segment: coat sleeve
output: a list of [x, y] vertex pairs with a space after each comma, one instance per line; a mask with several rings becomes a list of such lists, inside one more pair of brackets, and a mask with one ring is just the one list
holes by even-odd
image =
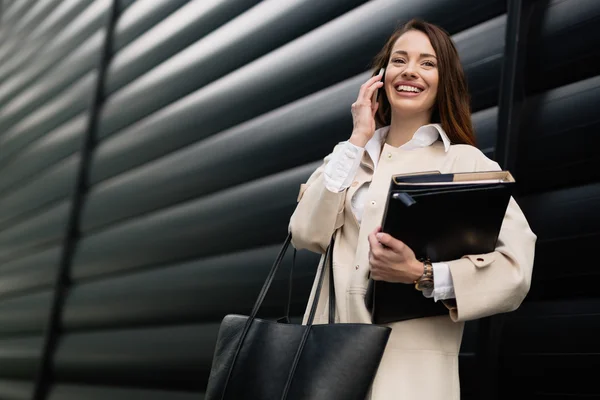
[[[487, 254], [466, 255], [461, 259], [448, 262], [453, 280], [455, 293], [455, 303], [450, 307], [449, 302], [445, 302], [449, 309], [451, 318], [455, 321], [464, 321], [476, 319], [500, 313], [511, 312], [518, 308], [523, 301], [530, 289], [534, 259], [536, 236], [532, 231], [523, 213], [514, 198], [511, 198], [503, 222], [495, 251]], [[477, 170], [500, 170], [500, 166], [482, 154], [477, 164]]]
[[297, 250], [304, 249], [321, 254], [325, 253], [334, 232], [344, 223], [344, 205], [347, 189], [336, 193], [327, 189], [324, 182], [324, 171], [327, 164], [332, 158], [336, 151], [341, 147], [339, 143], [324, 160], [322, 165], [313, 172], [306, 183], [301, 185], [298, 198], [298, 203], [294, 212], [291, 217], [288, 229], [292, 236], [292, 244]]

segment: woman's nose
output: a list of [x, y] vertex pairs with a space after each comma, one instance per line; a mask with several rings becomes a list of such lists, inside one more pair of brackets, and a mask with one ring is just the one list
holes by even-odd
[[410, 65], [412, 64], [407, 64], [402, 74], [404, 76], [415, 78], [417, 77], [416, 73], [414, 71], [414, 66]]

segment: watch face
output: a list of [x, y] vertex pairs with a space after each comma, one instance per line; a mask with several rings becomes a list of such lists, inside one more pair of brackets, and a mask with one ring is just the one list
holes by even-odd
[[433, 281], [431, 280], [424, 280], [419, 283], [419, 287], [423, 288], [424, 289], [429, 289], [433, 288]]

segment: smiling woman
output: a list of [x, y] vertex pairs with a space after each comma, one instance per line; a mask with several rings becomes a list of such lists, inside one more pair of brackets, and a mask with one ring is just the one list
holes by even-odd
[[[365, 296], [370, 279], [412, 285], [430, 302], [442, 302], [449, 309], [446, 315], [410, 319], [389, 324], [392, 332], [370, 394], [370, 400], [414, 399], [460, 400], [458, 357], [465, 321], [511, 311], [519, 307], [529, 290], [532, 273], [536, 236], [513, 198], [506, 211], [496, 250], [487, 254], [466, 254], [458, 260], [418, 261], [412, 249], [396, 238], [382, 232], [380, 227], [392, 175], [433, 171], [452, 173], [500, 170], [499, 165], [476, 148], [471, 120], [467, 86], [457, 51], [450, 37], [443, 29], [420, 20], [413, 20], [392, 34], [373, 62], [376, 74], [361, 86], [357, 99], [352, 105], [353, 130], [348, 140], [338, 144], [300, 190], [299, 202], [289, 224], [293, 246], [323, 254], [334, 236], [333, 267], [336, 323], [371, 323], [370, 311], [365, 304]], [[329, 287], [323, 285], [317, 308], [315, 323], [328, 323]], [[317, 289], [314, 285], [308, 304], [309, 311]], [[436, 229], [435, 222], [426, 221], [432, 230]], [[324, 271], [322, 258], [317, 277]]]
[[[418, 118], [424, 118], [440, 124], [452, 142], [475, 145], [475, 140], [470, 115], [470, 98], [461, 62], [456, 48], [445, 31], [434, 25], [418, 20], [412, 20], [392, 35], [374, 61], [375, 69], [386, 68], [385, 83], [386, 89], [379, 99], [379, 108], [375, 117], [379, 126], [388, 126], [392, 121], [392, 113], [421, 107], [420, 113], [408, 113], [413, 115], [420, 114]], [[415, 96], [401, 91], [399, 85], [405, 85], [415, 87], [427, 96], [419, 96], [418, 102], [399, 102], [405, 96]], [[397, 115], [396, 122], [403, 116]]]

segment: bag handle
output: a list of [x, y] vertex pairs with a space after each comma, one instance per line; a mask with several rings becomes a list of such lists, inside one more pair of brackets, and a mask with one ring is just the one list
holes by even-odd
[[[240, 336], [234, 355], [232, 359], [221, 396], [221, 400], [223, 400], [227, 391], [229, 381], [243, 344], [251, 326], [261, 306], [272, 283], [278, 269], [291, 242], [291, 233], [289, 233], [275, 261], [274, 262], [256, 301], [251, 313], [245, 324]], [[308, 328], [303, 338], [303, 344], [305, 341], [308, 333], [313, 323], [320, 294], [324, 278], [324, 272], [322, 269], [319, 280], [316, 292], [307, 323]], [[323, 265], [326, 268], [328, 261], [332, 265], [331, 259], [334, 240], [333, 235], [330, 244], [326, 252], [325, 259]], [[333, 288], [333, 275], [332, 268], [330, 268], [330, 288]], [[334, 298], [330, 295], [330, 311], [331, 309], [331, 302], [335, 302]], [[330, 313], [330, 324], [332, 321], [332, 316]], [[291, 301], [291, 291], [289, 297]], [[336, 308], [334, 303], [333, 308]]]
[[[335, 307], [335, 297], [333, 275], [332, 260], [334, 241], [334, 237], [332, 236], [330, 243], [325, 254], [325, 258], [311, 309], [307, 323], [312, 326], [316, 312], [316, 308], [320, 295], [324, 279], [324, 268], [329, 268], [329, 287], [330, 291], [329, 302], [329, 323], [334, 323]], [[272, 284], [278, 270], [282, 262], [286, 252], [291, 242], [291, 234], [288, 235], [268, 275], [251, 312], [249, 317], [249, 321], [254, 320]], [[289, 282], [288, 299], [286, 307], [286, 314], [285, 318], [289, 321], [289, 313], [291, 301], [293, 278], [293, 271], [295, 267], [296, 249], [294, 249], [293, 261], [290, 271]]]
[[[329, 304], [328, 323], [331, 324], [335, 323], [335, 314], [336, 302], [333, 269], [332, 257], [334, 241], [332, 237], [329, 248], [331, 248], [331, 255], [325, 260], [323, 265], [327, 267], [329, 271]], [[283, 321], [290, 322], [290, 309], [292, 300], [293, 280], [293, 271], [295, 268], [295, 264], [297, 251], [294, 247], [293, 254], [292, 268], [290, 268], [288, 287], [288, 298], [286, 308], [285, 316], [277, 321]]]

